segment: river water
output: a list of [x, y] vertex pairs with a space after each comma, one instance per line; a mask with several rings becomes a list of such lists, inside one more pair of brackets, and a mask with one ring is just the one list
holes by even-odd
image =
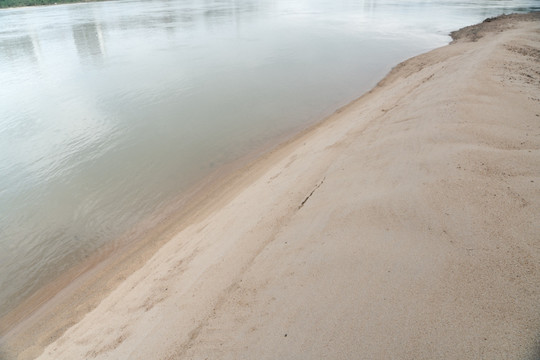
[[450, 31], [505, 12], [524, 12], [539, 8], [539, 1], [357, 0], [123, 0], [115, 1], [0, 10], [0, 317], [53, 278], [101, 249], [119, 247], [118, 241], [137, 241], [122, 236], [141, 224], [151, 224], [189, 188], [219, 167], [316, 122], [373, 87], [395, 64], [409, 57], [448, 43]]

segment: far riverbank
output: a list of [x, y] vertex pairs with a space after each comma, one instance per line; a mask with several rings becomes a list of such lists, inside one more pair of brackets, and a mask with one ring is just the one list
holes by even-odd
[[101, 1], [108, 1], [106, 0], [0, 0], [0, 9], [20, 8], [24, 7], [58, 5], [64, 4], [81, 3]]

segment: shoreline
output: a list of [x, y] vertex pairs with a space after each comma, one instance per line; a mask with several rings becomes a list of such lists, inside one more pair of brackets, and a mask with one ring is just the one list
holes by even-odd
[[[290, 134], [284, 134], [267, 142], [257, 149], [221, 167], [190, 187], [168, 206], [166, 210], [148, 220], [151, 225], [145, 224], [129, 231], [120, 237], [120, 246], [111, 249], [106, 244], [83, 262], [69, 269], [59, 277], [47, 283], [35, 293], [0, 318], [0, 358], [11, 357], [12, 352], [19, 353], [22, 349], [35, 348], [31, 343], [39, 342], [39, 349], [48, 344], [99, 304], [103, 299], [131, 274], [141, 267], [166, 243], [177, 233], [190, 225], [202, 213], [207, 214], [217, 207], [213, 199], [223, 194], [223, 188], [232, 188], [231, 184], [242, 180], [245, 170], [255, 168], [258, 163], [303, 135], [308, 133], [321, 123], [317, 122], [311, 125], [299, 127]], [[5, 355], [2, 351], [3, 345], [9, 348]], [[130, 242], [129, 238], [137, 240]], [[232, 192], [229, 197], [234, 196]]]
[[[169, 287], [175, 287], [174, 283], [180, 282], [182, 289], [176, 289], [184, 298], [188, 292], [198, 295], [205, 294], [201, 298], [209, 300], [203, 304], [197, 304], [183, 298], [176, 301], [187, 301], [183, 306], [196, 320], [192, 323], [202, 325], [202, 327], [195, 326], [196, 335], [193, 339], [193, 328], [174, 328], [186, 336], [189, 341], [169, 342], [166, 349], [155, 349], [155, 343], [153, 347], [155, 359], [171, 354], [175, 356], [194, 354], [192, 348], [201, 348], [202, 343], [196, 338], [205, 335], [210, 340], [211, 335], [198, 334], [208, 327], [209, 320], [225, 323], [230, 320], [205, 315], [210, 307], [223, 309], [234, 305], [228, 302], [232, 293], [241, 297], [244, 291], [239, 283], [243, 281], [257, 283], [260, 279], [246, 275], [258, 258], [264, 258], [261, 252], [271, 248], [276, 248], [275, 240], [288, 231], [292, 231], [288, 222], [288, 216], [301, 216], [300, 211], [311, 211], [311, 215], [318, 218], [320, 213], [326, 214], [327, 210], [321, 204], [315, 202], [314, 193], [318, 196], [322, 193], [328, 192], [327, 204], [332, 204], [331, 190], [325, 190], [331, 181], [342, 182], [342, 188], [350, 187], [350, 176], [337, 179], [334, 173], [340, 169], [328, 173], [329, 168], [338, 166], [335, 161], [345, 149], [355, 146], [350, 138], [359, 136], [380, 119], [393, 113], [398, 105], [392, 102], [396, 95], [387, 100], [381, 94], [391, 88], [401, 87], [406, 89], [410, 82], [418, 81], [418, 87], [434, 78], [440, 75], [435, 72], [429, 76], [429, 67], [436, 67], [447, 60], [439, 58], [434, 62], [435, 54], [447, 52], [454, 57], [460, 57], [459, 51], [455, 49], [448, 50], [450, 45], [444, 47], [410, 59], [398, 65], [373, 89], [358, 99], [338, 110], [325, 120], [309, 128], [259, 157], [251, 159], [244, 168], [235, 170], [224, 179], [219, 179], [214, 183], [207, 184], [209, 192], [204, 192], [185, 209], [176, 219], [184, 219], [181, 223], [172, 220], [152, 234], [159, 234], [161, 240], [153, 246], [151, 252], [138, 259], [139, 266], [133, 266], [134, 261], [127, 259], [134, 253], [128, 252], [123, 256], [127, 261], [131, 261], [132, 267], [123, 273], [117, 271], [111, 275], [111, 269], [106, 266], [99, 271], [108, 272], [110, 276], [119, 276], [111, 287], [99, 294], [100, 298], [94, 300], [94, 306], [86, 307], [79, 312], [75, 319], [82, 319], [84, 314], [92, 312], [95, 317], [103, 313], [103, 309], [112, 306], [111, 302], [118, 304], [119, 299], [123, 299], [118, 295], [110, 297], [112, 293], [123, 294], [124, 297], [133, 295], [132, 301], [125, 300], [127, 308], [140, 302], [141, 307], [133, 318], [144, 319], [149, 312], [155, 312], [154, 319], [170, 305], [170, 299], [181, 295], [164, 295]], [[114, 329], [101, 340], [106, 343], [110, 340], [114, 340], [113, 345], [98, 347], [94, 344], [82, 344], [79, 348], [94, 348], [94, 354], [91, 350], [85, 354], [89, 356], [103, 357], [119, 355], [135, 342], [129, 338], [138, 338], [143, 330], [124, 317], [116, 320], [127, 325], [122, 329]], [[455, 43], [467, 50], [474, 45], [471, 41], [481, 41], [484, 36], [496, 36], [493, 34], [517, 25], [513, 22], [519, 22], [528, 17], [538, 20], [538, 13], [534, 15], [516, 15], [504, 16], [487, 24], [464, 28], [458, 34]], [[32, 334], [42, 342], [31, 349], [26, 345], [20, 346], [18, 351], [20, 358], [32, 358], [41, 352], [43, 348], [51, 343], [49, 340], [56, 341], [63, 338], [76, 339], [75, 331], [83, 331], [79, 321], [74, 321], [73, 316], [64, 318], [65, 323], [60, 328], [41, 336]], [[214, 222], [223, 225], [222, 231], [228, 231], [232, 228], [239, 228], [241, 232], [245, 226], [254, 226], [239, 238], [232, 242], [228, 240], [223, 245], [208, 243], [207, 237], [198, 234], [204, 233], [210, 238], [211, 230], [205, 230], [215, 228]], [[254, 199], [259, 199], [262, 207], [266, 206], [267, 212], [261, 212], [269, 218], [252, 219], [253, 225], [245, 225], [237, 221], [234, 216], [246, 217], [246, 224], [251, 224], [249, 220], [253, 216], [260, 213], [261, 209], [250, 207], [246, 210], [242, 210], [242, 204], [250, 203]], [[160, 284], [157, 288], [153, 288], [150, 279], [140, 286], [146, 289], [140, 291], [135, 295], [127, 288], [134, 278], [143, 279], [149, 279], [155, 275], [158, 279], [165, 278], [164, 282], [167, 286]], [[374, 113], [378, 110], [379, 115], [362, 119], [360, 127], [356, 122], [346, 121], [345, 117], [358, 116], [362, 113]], [[281, 195], [279, 204], [268, 198], [271, 194], [261, 191], [261, 187], [276, 187], [271, 191], [280, 194], [288, 193], [286, 197]], [[296, 225], [296, 236], [309, 232], [311, 227], [316, 225], [303, 223]], [[319, 145], [309, 148], [317, 151], [319, 156], [309, 155], [307, 150], [301, 150], [310, 142], [320, 144], [327, 142], [325, 146]], [[205, 285], [197, 285], [192, 282], [186, 284], [182, 283], [203, 278], [213, 284], [212, 289], [205, 288]], [[76, 346], [59, 355], [67, 358], [74, 354], [82, 354]], [[223, 261], [228, 265], [219, 271], [213, 270], [215, 261]], [[49, 346], [47, 351], [41, 355], [54, 358], [55, 346]], [[174, 268], [159, 260], [168, 259], [172, 262], [179, 261], [178, 267]], [[283, 180], [283, 173], [291, 172], [293, 167], [297, 168], [294, 173]], [[537, 205], [538, 199], [533, 197], [524, 201]], [[253, 242], [247, 234], [257, 234], [257, 240]], [[234, 206], [237, 211], [219, 215]], [[152, 295], [146, 300], [145, 296], [153, 292], [161, 294], [156, 297]], [[170, 272], [175, 276], [169, 278], [159, 276]], [[357, 170], [352, 174], [356, 177], [362, 174], [362, 170]], [[264, 286], [258, 285], [249, 289], [263, 290]], [[158, 331], [158, 335], [166, 338], [165, 330]], [[410, 79], [425, 75], [424, 79], [419, 81]], [[221, 309], [221, 317], [231, 313]], [[347, 203], [347, 199], [339, 197], [337, 201]], [[440, 236], [445, 237], [451, 229], [447, 229]], [[240, 258], [237, 264], [232, 260], [233, 256]], [[89, 316], [84, 316], [84, 320], [89, 324]], [[282, 255], [287, 255], [286, 250], [281, 249]], [[54, 314], [48, 314], [53, 316], [48, 318], [53, 323]], [[344, 164], [352, 165], [344, 160], [339, 160]], [[332, 231], [345, 231], [334, 227]], [[28, 329], [27, 334], [35, 331], [35, 329]], [[87, 334], [94, 330], [86, 328]], [[128, 328], [135, 328], [128, 332], [124, 332]], [[401, 97], [405, 97], [406, 93], [402, 91]], [[76, 327], [70, 328], [74, 323], [78, 323]], [[94, 283], [97, 289], [102, 286]], [[418, 115], [412, 111], [413, 118]], [[169, 324], [163, 328], [171, 329]], [[412, 131], [409, 127], [403, 131]], [[460, 43], [459, 36], [464, 36]], [[434, 219], [425, 214], [427, 219]], [[220, 274], [225, 269], [226, 275]], [[157, 335], [151, 337], [156, 341]], [[242, 309], [234, 308], [239, 311], [242, 313]], [[331, 286], [327, 283], [325, 289]], [[250, 308], [248, 300], [246, 307]], [[297, 271], [302, 272], [301, 266]], [[82, 304], [75, 302], [78, 307]], [[303, 246], [310, 247], [310, 243]], [[258, 275], [264, 277], [260, 271]], [[538, 286], [534, 290], [538, 293]], [[224, 280], [222, 285], [219, 280]], [[468, 254], [470, 250], [464, 250]], [[67, 344], [65, 339], [63, 345]], [[189, 275], [193, 276], [186, 279]]]

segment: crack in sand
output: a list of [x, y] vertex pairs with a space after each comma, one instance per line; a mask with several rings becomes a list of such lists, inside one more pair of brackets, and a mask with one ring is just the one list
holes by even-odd
[[322, 181], [317, 185], [315, 187], [312, 191], [302, 202], [299, 206], [298, 209], [301, 209], [304, 205], [314, 193], [323, 183], [326, 178], [325, 176]]

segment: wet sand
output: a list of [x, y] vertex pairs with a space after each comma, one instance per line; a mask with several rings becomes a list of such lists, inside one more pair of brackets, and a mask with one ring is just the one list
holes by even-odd
[[13, 332], [10, 341], [19, 358], [62, 359], [218, 359], [333, 358], [479, 359], [536, 358], [540, 355], [540, 107], [540, 16], [534, 14], [503, 17], [455, 32], [453, 44], [411, 59], [397, 66], [376, 88], [316, 126], [220, 182], [195, 203], [177, 226], [161, 232], [163, 240], [152, 255], [127, 264], [125, 273], [109, 288], [99, 289], [92, 307], [81, 297], [73, 302], [78, 317], [62, 315], [75, 310], [62, 305], [38, 325]]

